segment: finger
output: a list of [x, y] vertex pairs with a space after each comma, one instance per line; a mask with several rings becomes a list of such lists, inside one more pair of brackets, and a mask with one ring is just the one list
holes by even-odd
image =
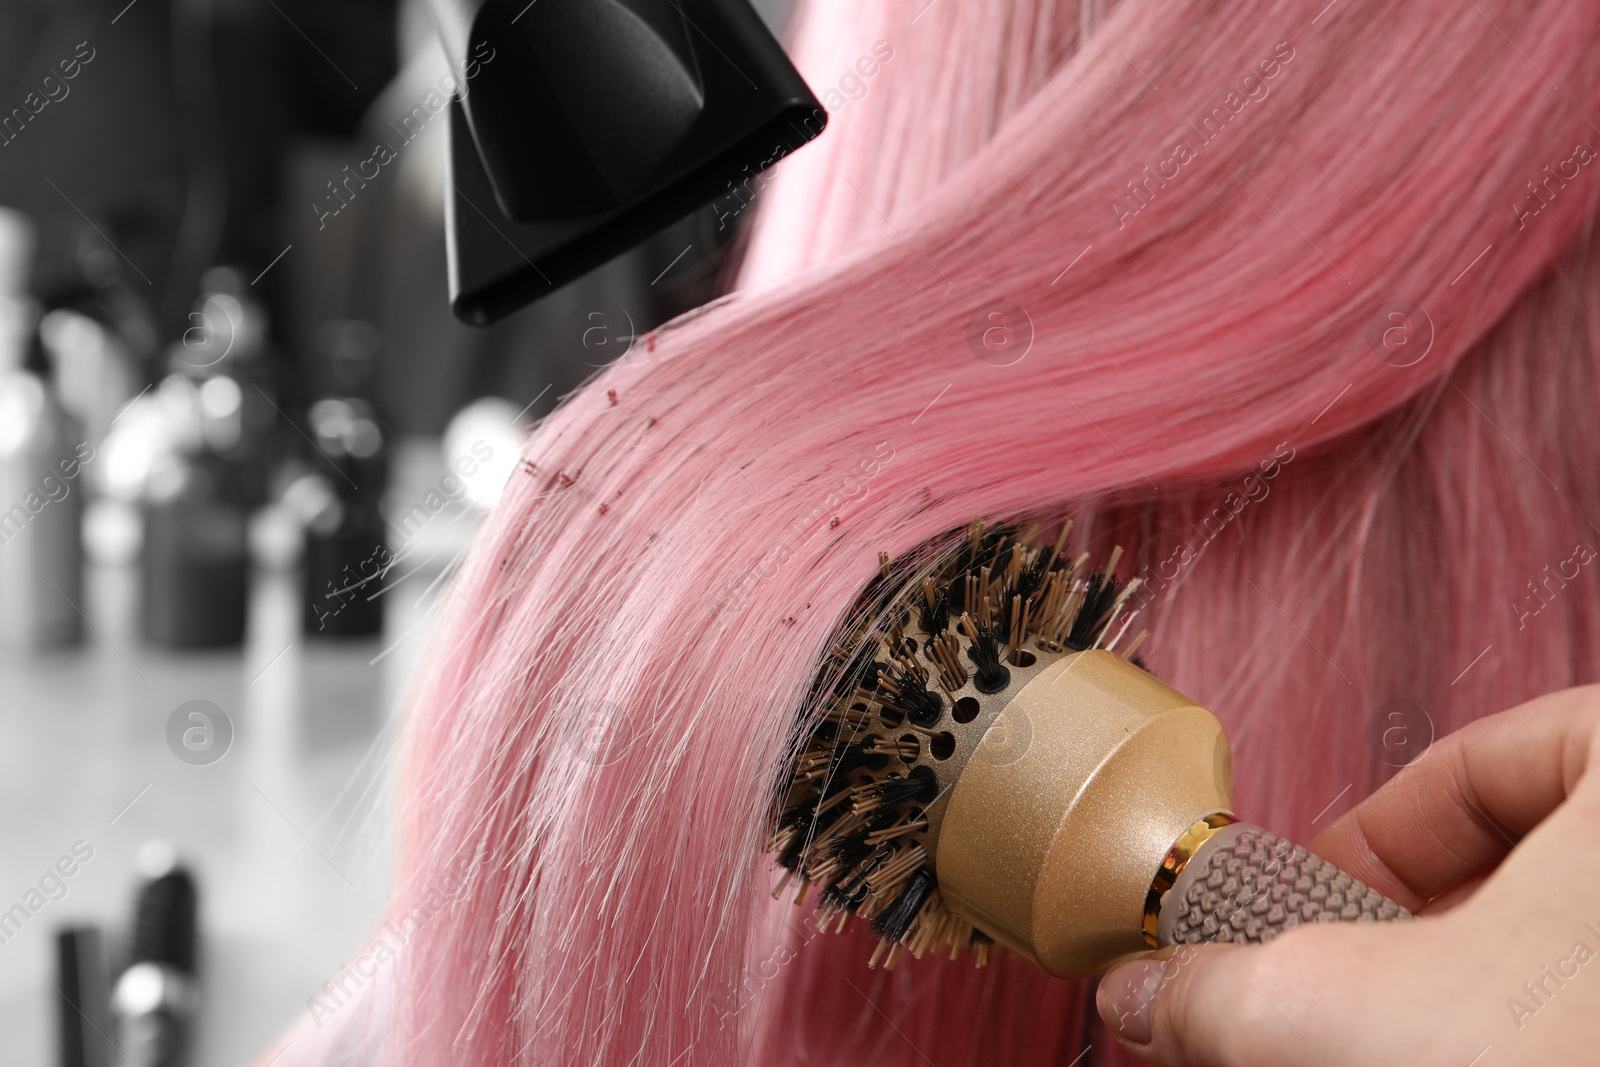
[[1538, 824], [1573, 792], [1592, 761], [1600, 712], [1600, 687], [1591, 686], [1552, 694], [1472, 724], [1436, 742], [1431, 749], [1310, 843], [1311, 850], [1413, 910], [1498, 863], [1521, 836]]
[[[1157, 1067], [1329, 1067], [1476, 1063], [1484, 1044], [1518, 1032], [1512, 1020], [1501, 1018], [1501, 987], [1512, 988], [1526, 966], [1517, 955], [1520, 934], [1509, 931], [1527, 897], [1506, 901], [1489, 927], [1459, 919], [1443, 918], [1396, 924], [1314, 923], [1291, 930], [1268, 944], [1184, 946], [1112, 968], [1097, 991], [1097, 1007], [1109, 1030], [1137, 1057]], [[1536, 1052], [1528, 1063], [1557, 1062]]]
[[1247, 971], [1251, 956], [1260, 950], [1231, 945], [1180, 946], [1115, 967], [1103, 977], [1096, 993], [1097, 1008], [1108, 1029], [1137, 1055], [1157, 1067], [1190, 1067], [1239, 1063], [1234, 1046], [1246, 1028], [1241, 1026], [1241, 1007], [1250, 1005]]

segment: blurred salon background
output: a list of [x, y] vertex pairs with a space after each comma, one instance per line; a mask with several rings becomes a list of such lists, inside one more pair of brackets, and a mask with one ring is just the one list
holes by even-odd
[[[738, 232], [708, 207], [530, 308], [482, 330], [457, 323], [447, 305], [444, 118], [434, 107], [449, 68], [422, 0], [0, 0], [0, 1065], [123, 1063], [110, 1038], [154, 1003], [186, 1005], [196, 1021], [191, 1064], [245, 1065], [349, 967], [390, 889], [392, 746], [409, 678], [473, 531], [502, 489], [526, 429], [649, 328], [716, 295], [739, 248]], [[783, 0], [756, 5], [775, 28]]]

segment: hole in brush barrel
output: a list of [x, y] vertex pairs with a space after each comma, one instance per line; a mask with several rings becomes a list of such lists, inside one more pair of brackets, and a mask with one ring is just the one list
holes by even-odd
[[981, 709], [979, 702], [974, 697], [963, 697], [956, 701], [952, 713], [953, 720], [959, 724], [966, 724], [975, 720]]
[[933, 759], [941, 761], [947, 760], [954, 755], [956, 744], [954, 735], [947, 731], [941, 731], [929, 738], [928, 747], [929, 754]]

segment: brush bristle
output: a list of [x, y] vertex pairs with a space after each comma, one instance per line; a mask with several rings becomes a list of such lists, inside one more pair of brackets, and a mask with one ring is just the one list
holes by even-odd
[[853, 916], [864, 919], [880, 940], [870, 965], [892, 967], [905, 950], [919, 958], [930, 948], [956, 958], [965, 950], [981, 967], [996, 943], [944, 904], [937, 881], [929, 812], [944, 794], [935, 766], [950, 758], [952, 730], [987, 728], [957, 708], [958, 693], [998, 694], [1014, 683], [1014, 668], [1029, 668], [1040, 659], [1098, 647], [1114, 650], [1132, 616], [1123, 612], [1138, 581], [1123, 582], [1111, 574], [1121, 550], [1113, 552], [1106, 568], [1087, 569], [1088, 553], [1071, 560], [1062, 555], [1072, 524], [1066, 524], [1052, 547], [1037, 545], [1038, 529], [994, 528], [976, 519], [956, 546], [890, 562], [887, 556], [812, 688], [813, 702], [821, 709], [783, 787], [783, 800], [768, 847], [786, 870], [775, 894], [795, 880], [798, 905], [813, 885], [820, 886], [818, 927], [843, 930]]

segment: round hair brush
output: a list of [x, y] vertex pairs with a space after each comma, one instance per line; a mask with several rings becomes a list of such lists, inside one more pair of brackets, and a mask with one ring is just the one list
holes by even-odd
[[823, 709], [786, 779], [778, 824], [767, 846], [786, 870], [774, 894], [797, 880], [796, 904], [820, 886], [819, 928], [864, 918], [881, 940], [870, 961], [892, 967], [903, 952], [971, 953], [981, 966], [997, 942], [1061, 977], [1097, 974], [1123, 958], [1167, 945], [1212, 941], [1263, 942], [1303, 922], [1409, 919], [1407, 910], [1300, 847], [1235, 818], [1230, 809], [1231, 749], [1213, 714], [1152, 676], [1135, 656], [1144, 633], [1119, 650], [1134, 620], [1128, 604], [1139, 583], [1114, 577], [1120, 548], [1098, 569], [1062, 557], [1070, 522], [1052, 547], [1036, 545], [1039, 530], [987, 529], [976, 520], [958, 546], [892, 564], [887, 556], [818, 679], [811, 704]]

